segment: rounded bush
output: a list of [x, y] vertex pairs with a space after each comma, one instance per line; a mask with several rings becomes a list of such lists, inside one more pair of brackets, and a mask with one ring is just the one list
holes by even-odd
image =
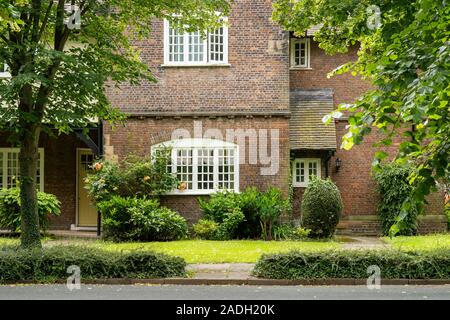
[[303, 227], [311, 230], [310, 237], [317, 238], [327, 238], [333, 236], [343, 207], [341, 195], [339, 190], [335, 184], [329, 179], [323, 180], [319, 178], [313, 178], [310, 182], [303, 196], [301, 207], [302, 215], [302, 225]]
[[201, 239], [208, 240], [214, 240], [215, 238], [216, 233], [218, 229], [219, 225], [217, 222], [210, 220], [204, 219], [200, 219], [197, 223], [193, 225], [193, 230], [196, 236]]

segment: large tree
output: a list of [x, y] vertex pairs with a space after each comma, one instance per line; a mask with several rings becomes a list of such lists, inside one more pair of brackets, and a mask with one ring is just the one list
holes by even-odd
[[[374, 88], [352, 104], [342, 105], [332, 116], [339, 117], [344, 113], [350, 112], [348, 133], [343, 138], [343, 148], [349, 149], [355, 144], [361, 143], [364, 137], [376, 127], [386, 134], [380, 145], [390, 145], [395, 135], [400, 134], [405, 138], [399, 149], [396, 159], [399, 163], [412, 162], [416, 168], [409, 180], [415, 189], [410, 198], [406, 201], [390, 233], [394, 234], [401, 228], [403, 220], [408, 214], [410, 206], [415, 205], [422, 209], [426, 195], [435, 190], [438, 182], [447, 176], [450, 168], [450, 4], [447, 0], [279, 0], [275, 3], [274, 19], [286, 28], [298, 35], [304, 35], [305, 30], [314, 25], [322, 25], [321, 29], [315, 36], [321, 48], [330, 53], [346, 52], [350, 45], [360, 44], [359, 56], [357, 62], [351, 62], [335, 70], [331, 75], [347, 72], [361, 76], [372, 83]], [[387, 156], [384, 152], [377, 152], [375, 164]], [[327, 121], [331, 121], [333, 117], [328, 117]]]
[[156, 18], [179, 22], [180, 27], [190, 30], [205, 30], [219, 26], [221, 14], [226, 15], [229, 9], [229, 1], [225, 0], [40, 0], [0, 0], [0, 60], [7, 63], [11, 77], [0, 81], [0, 131], [6, 131], [13, 142], [20, 146], [19, 157], [22, 231], [21, 242], [23, 248], [41, 247], [36, 197], [36, 175], [39, 137], [42, 132], [68, 133], [74, 128], [87, 126], [93, 118], [114, 121], [122, 118], [120, 112], [111, 106], [105, 93], [105, 85], [125, 83], [137, 84], [141, 81], [154, 81], [148, 66], [141, 62], [138, 49], [133, 45], [134, 41], [148, 36], [151, 31], [151, 20]]

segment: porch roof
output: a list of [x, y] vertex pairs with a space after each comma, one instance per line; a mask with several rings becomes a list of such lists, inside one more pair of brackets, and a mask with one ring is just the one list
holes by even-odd
[[326, 126], [322, 121], [323, 117], [333, 111], [334, 107], [333, 100], [333, 92], [331, 89], [309, 90], [297, 90], [291, 90], [291, 97], [290, 140], [292, 150], [308, 149], [317, 150], [336, 150], [337, 146], [336, 137], [336, 130], [334, 122]]

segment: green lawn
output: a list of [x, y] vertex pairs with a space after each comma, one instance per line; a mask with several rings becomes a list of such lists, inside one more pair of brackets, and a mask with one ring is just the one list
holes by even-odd
[[[315, 251], [333, 249], [339, 248], [339, 242], [333, 241], [273, 241], [269, 242], [261, 241], [242, 240], [236, 241], [211, 241], [191, 240], [168, 242], [153, 242], [141, 243], [137, 242], [125, 243], [116, 243], [97, 240], [44, 240], [44, 246], [55, 245], [76, 245], [99, 248], [104, 250], [119, 251], [145, 250], [159, 252], [174, 256], [178, 256], [183, 258], [189, 263], [255, 263], [263, 253], [273, 253], [284, 252], [296, 249], [306, 251]], [[0, 238], [0, 246], [13, 245], [19, 245], [18, 239]]]
[[107, 250], [150, 250], [184, 258], [189, 263], [255, 263], [263, 253], [273, 253], [284, 252], [296, 249], [306, 251], [315, 251], [339, 248], [339, 243], [335, 242], [313, 242], [307, 241], [303, 242], [297, 241], [273, 241], [269, 242], [245, 240], [239, 241], [213, 241], [185, 240], [187, 241], [163, 242], [139, 243], [119, 243], [97, 242], [95, 245]]
[[408, 237], [406, 236], [396, 237], [392, 239], [388, 238], [384, 238], [385, 241], [390, 244], [395, 248], [402, 250], [429, 250], [441, 248], [450, 249], [450, 234], [439, 234], [437, 235], [432, 235], [420, 236]]

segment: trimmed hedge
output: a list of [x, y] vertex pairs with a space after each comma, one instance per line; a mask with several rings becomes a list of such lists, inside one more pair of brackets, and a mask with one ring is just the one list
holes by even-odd
[[280, 254], [263, 255], [254, 268], [253, 274], [259, 278], [276, 279], [289, 279], [293, 280], [300, 279], [345, 278], [367, 279], [370, 275], [367, 271], [368, 266], [377, 265], [381, 270], [381, 278], [386, 279], [450, 279], [450, 250], [440, 250], [421, 252], [404, 252], [392, 250], [348, 250], [346, 251], [306, 252], [292, 252]]
[[76, 246], [57, 246], [39, 250], [25, 250], [6, 248], [0, 248], [0, 282], [11, 281], [33, 281], [52, 282], [68, 278], [67, 268], [72, 265], [79, 265], [81, 272], [81, 279], [133, 278], [160, 278], [185, 276], [185, 263], [184, 259], [152, 252], [136, 251], [128, 253], [112, 252]]

